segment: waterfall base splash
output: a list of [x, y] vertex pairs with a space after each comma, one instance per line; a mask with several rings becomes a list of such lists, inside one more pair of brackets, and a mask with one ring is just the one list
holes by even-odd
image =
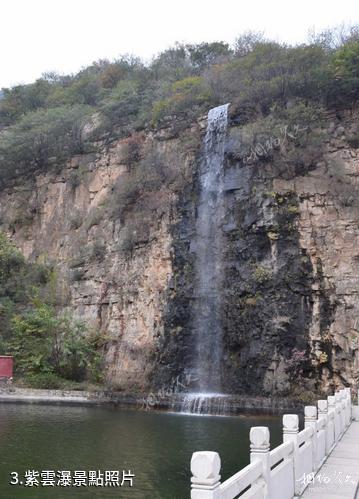
[[182, 402], [181, 412], [186, 413], [192, 414], [215, 415], [225, 415], [229, 413], [230, 404], [229, 403], [229, 396], [225, 394], [219, 393], [208, 393], [191, 393], [184, 395], [183, 404]]

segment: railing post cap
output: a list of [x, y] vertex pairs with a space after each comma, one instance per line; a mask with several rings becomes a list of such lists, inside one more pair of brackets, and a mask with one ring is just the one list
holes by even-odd
[[305, 418], [312, 418], [316, 419], [317, 417], [317, 410], [316, 406], [305, 406], [304, 411]]
[[320, 399], [322, 400], [318, 400], [318, 408], [320, 412], [326, 412], [328, 407], [328, 401], [324, 399]]
[[250, 439], [251, 449], [258, 448], [266, 448], [269, 446], [270, 442], [270, 433], [268, 427], [262, 427], [258, 426], [256, 427], [252, 427], [250, 431]]
[[299, 419], [298, 415], [294, 414], [285, 414], [282, 419], [283, 425], [283, 430], [286, 431], [298, 431], [299, 427]]
[[193, 477], [197, 480], [202, 482], [208, 480], [212, 481], [219, 480], [219, 474], [221, 467], [221, 461], [218, 452], [206, 451], [193, 452], [191, 463], [191, 470]]

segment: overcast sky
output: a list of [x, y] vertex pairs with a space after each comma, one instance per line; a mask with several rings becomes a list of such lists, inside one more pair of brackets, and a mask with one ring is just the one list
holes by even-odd
[[2, 53], [0, 83], [0, 88], [33, 81], [46, 71], [55, 70], [61, 73], [74, 72], [100, 58], [114, 58], [124, 53], [131, 53], [147, 59], [177, 41], [186, 42], [218, 41], [222, 40], [232, 43], [239, 34], [246, 30], [264, 31], [267, 36], [291, 43], [305, 41], [309, 29], [314, 27], [316, 31], [341, 23], [359, 22], [359, 0], [295, 0], [89, 0], [1, 0], [0, 5], [1, 22], [0, 39]]

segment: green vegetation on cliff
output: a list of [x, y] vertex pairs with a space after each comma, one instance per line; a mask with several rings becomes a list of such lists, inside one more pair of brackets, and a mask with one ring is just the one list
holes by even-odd
[[65, 315], [57, 314], [55, 307], [51, 303], [51, 298], [46, 286], [51, 280], [51, 271], [44, 265], [26, 263], [22, 253], [0, 232], [0, 354], [13, 355], [15, 360], [15, 375], [24, 379], [25, 383], [40, 388], [57, 388], [66, 385], [66, 381], [81, 381], [85, 379], [99, 381], [100, 357], [98, 353], [99, 339], [97, 335], [89, 333], [82, 322], [76, 321]]
[[293, 47], [264, 39], [260, 34], [247, 33], [238, 38], [234, 46], [219, 42], [190, 45], [178, 44], [162, 53], [147, 66], [138, 58], [126, 56], [114, 61], [100, 60], [75, 75], [62, 76], [55, 73], [45, 74], [33, 84], [4, 89], [0, 104], [0, 172], [2, 181], [40, 169], [48, 169], [60, 164], [74, 154], [93, 149], [98, 140], [111, 140], [119, 136], [129, 136], [134, 132], [152, 126], [160, 126], [173, 116], [180, 120], [191, 121], [212, 106], [228, 102], [241, 109], [243, 118], [254, 115], [266, 117], [274, 106], [286, 106], [292, 99], [299, 99], [305, 103], [315, 102], [325, 107], [336, 108], [353, 106], [359, 97], [359, 28], [353, 27], [345, 32], [338, 30], [327, 31], [310, 39], [309, 43]]

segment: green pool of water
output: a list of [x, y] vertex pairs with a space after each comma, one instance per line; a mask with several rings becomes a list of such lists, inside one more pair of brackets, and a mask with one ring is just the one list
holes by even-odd
[[[113, 498], [136, 499], [181, 499], [190, 497], [190, 476], [189, 465], [192, 452], [199, 450], [212, 450], [220, 453], [222, 461], [222, 480], [227, 478], [249, 462], [249, 431], [251, 426], [269, 426], [271, 433], [271, 447], [281, 444], [281, 425], [278, 417], [216, 417], [161, 413], [150, 413], [104, 407], [75, 407], [8, 404], [0, 404], [0, 499], [28, 498], [61, 499]], [[75, 471], [104, 470], [130, 470], [135, 475], [132, 489], [128, 485], [121, 487], [26, 487], [22, 485], [10, 485], [11, 472], [18, 472], [20, 481], [24, 481], [25, 470]]]

